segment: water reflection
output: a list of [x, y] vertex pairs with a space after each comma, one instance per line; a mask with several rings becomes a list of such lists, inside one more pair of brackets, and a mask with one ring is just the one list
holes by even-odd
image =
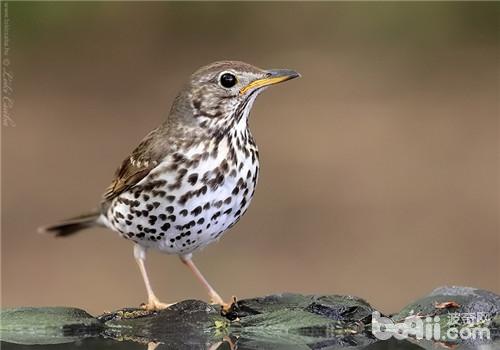
[[300, 350], [338, 350], [342, 349], [357, 350], [416, 350], [420, 349], [433, 350], [439, 349], [470, 350], [474, 349], [481, 350], [494, 350], [500, 347], [498, 342], [487, 344], [450, 344], [427, 342], [415, 342], [391, 339], [384, 341], [374, 341], [369, 344], [341, 344], [335, 339], [312, 343], [295, 343], [281, 339], [254, 338], [226, 336], [221, 339], [208, 342], [199, 343], [197, 339], [193, 339], [181, 341], [172, 339], [168, 342], [146, 342], [139, 340], [122, 340], [108, 339], [103, 337], [82, 339], [72, 343], [58, 344], [29, 345], [0, 342], [1, 350], [102, 350], [178, 350]]

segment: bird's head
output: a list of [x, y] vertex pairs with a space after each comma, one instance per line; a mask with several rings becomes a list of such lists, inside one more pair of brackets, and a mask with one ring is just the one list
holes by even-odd
[[187, 85], [179, 95], [174, 103], [173, 112], [183, 119], [186, 123], [209, 131], [226, 130], [238, 124], [246, 125], [249, 112], [257, 95], [269, 86], [301, 76], [300, 74], [292, 70], [279, 69], [263, 70], [246, 63], [237, 61], [219, 61], [203, 67], [196, 71], [191, 77]]

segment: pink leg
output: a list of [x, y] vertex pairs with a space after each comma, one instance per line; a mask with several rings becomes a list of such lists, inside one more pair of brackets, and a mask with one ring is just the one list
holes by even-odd
[[212, 302], [221, 305], [226, 306], [226, 304], [215, 290], [209, 283], [202, 274], [193, 262], [190, 254], [185, 256], [180, 256], [182, 262], [193, 272], [196, 277], [202, 284], [207, 290]]

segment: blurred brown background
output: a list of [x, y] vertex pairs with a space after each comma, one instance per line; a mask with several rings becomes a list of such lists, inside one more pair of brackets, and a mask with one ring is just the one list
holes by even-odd
[[[82, 307], [96, 313], [145, 301], [146, 294], [128, 242], [103, 229], [90, 230], [66, 240], [37, 235], [35, 227], [88, 210], [98, 202], [116, 167], [141, 138], [164, 118], [180, 86], [196, 68], [218, 59], [238, 59], [266, 68], [295, 68], [304, 78], [265, 91], [252, 111], [251, 126], [261, 152], [262, 169], [259, 186], [249, 212], [221, 242], [208, 247], [194, 258], [223, 296], [247, 297], [277, 292], [354, 294], [389, 312], [443, 284], [469, 285], [500, 292], [500, 269], [498, 123], [499, 3], [51, 3], [9, 3], [11, 62], [14, 75], [15, 106], [11, 114], [17, 126], [2, 129], [2, 305], [70, 305]], [[148, 259], [153, 285], [164, 302], [190, 298], [206, 298], [204, 291], [176, 257], [152, 253]]]

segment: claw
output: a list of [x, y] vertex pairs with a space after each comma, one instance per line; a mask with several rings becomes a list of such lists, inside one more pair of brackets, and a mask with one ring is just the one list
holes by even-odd
[[149, 303], [145, 303], [141, 304], [141, 308], [148, 311], [157, 311], [169, 308], [171, 306], [175, 304], [169, 304], [161, 302], [156, 298], [152, 298], [147, 302]]
[[215, 305], [219, 305], [221, 307], [221, 311], [222, 315], [225, 315], [229, 313], [233, 310], [234, 305], [236, 305], [237, 301], [237, 299], [234, 295], [232, 298], [232, 302], [227, 303], [225, 302], [221, 299], [216, 302], [212, 299], [212, 300], [211, 304]]

